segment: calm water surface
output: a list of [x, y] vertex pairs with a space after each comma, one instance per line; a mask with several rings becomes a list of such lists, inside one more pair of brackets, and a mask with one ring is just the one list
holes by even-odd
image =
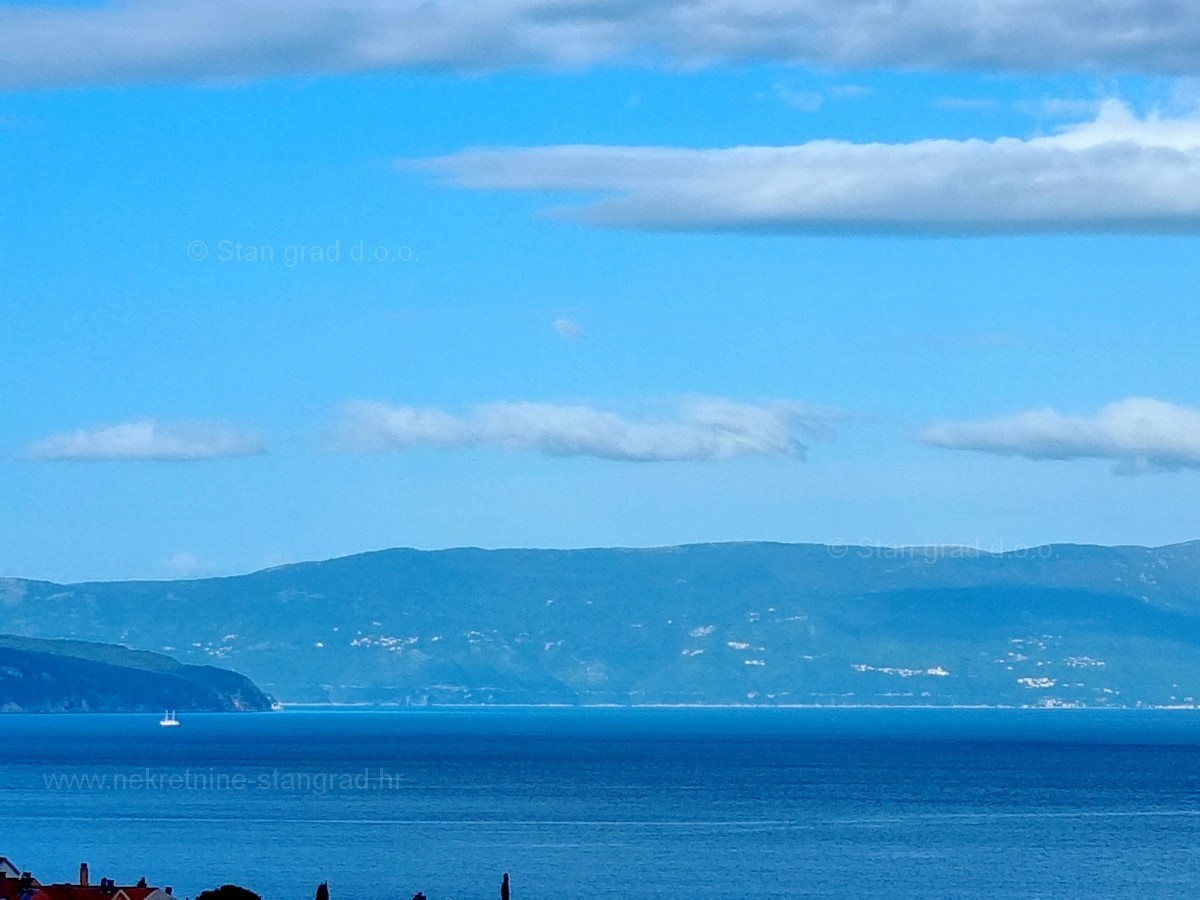
[[432, 899], [496, 897], [500, 872], [512, 872], [515, 898], [894, 896], [1196, 896], [1200, 891], [1200, 712], [827, 710], [492, 710], [397, 712], [290, 712], [267, 715], [185, 717], [179, 729], [160, 729], [155, 716], [0, 716], [0, 853], [47, 880], [69, 880], [83, 859], [95, 875], [170, 885], [183, 897], [232, 880], [270, 900], [309, 900], [318, 881], [329, 880], [334, 900], [405, 900], [420, 889]]

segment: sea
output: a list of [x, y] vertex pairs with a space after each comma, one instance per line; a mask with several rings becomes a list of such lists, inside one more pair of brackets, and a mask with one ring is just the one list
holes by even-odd
[[497, 898], [503, 872], [511, 873], [512, 898], [1015, 897], [1194, 897], [1200, 894], [1200, 710], [664, 709], [428, 709], [391, 711], [293, 710], [267, 714], [182, 715], [179, 728], [160, 728], [157, 715], [0, 715], [0, 853], [45, 882], [73, 880], [85, 860], [93, 877], [170, 886], [181, 899], [230, 882], [272, 900], [309, 900], [324, 880], [334, 900]]

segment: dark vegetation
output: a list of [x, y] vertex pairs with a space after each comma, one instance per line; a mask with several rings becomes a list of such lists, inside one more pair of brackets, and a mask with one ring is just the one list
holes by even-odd
[[0, 635], [0, 712], [159, 712], [163, 710], [194, 711], [269, 710], [273, 701], [241, 674], [209, 666], [186, 665], [166, 656], [107, 645], [75, 641], [50, 641]]

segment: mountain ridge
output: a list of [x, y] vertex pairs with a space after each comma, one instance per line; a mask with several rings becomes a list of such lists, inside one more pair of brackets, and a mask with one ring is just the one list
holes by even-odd
[[0, 630], [44, 638], [90, 637], [178, 655], [187, 661], [234, 665], [285, 701], [404, 703], [660, 703], [1016, 705], [1188, 705], [1200, 694], [1200, 540], [1158, 547], [1053, 544], [996, 553], [961, 544], [896, 547], [746, 542], [648, 548], [379, 550], [322, 561], [306, 561], [235, 576], [172, 581], [89, 582], [67, 585], [10, 579], [0, 583]]
[[193, 576], [174, 578], [128, 578], [67, 581], [11, 575], [0, 575], [0, 586], [7, 582], [55, 587], [74, 587], [115, 584], [150, 584], [159, 585], [237, 579], [280, 572], [303, 567], [318, 566], [390, 554], [436, 555], [466, 553], [507, 554], [663, 553], [701, 548], [751, 547], [809, 548], [827, 552], [833, 549], [845, 550], [850, 554], [859, 551], [881, 555], [960, 550], [976, 558], [1021, 558], [1047, 551], [1075, 548], [1089, 550], [1155, 552], [1188, 548], [1200, 551], [1200, 538], [1159, 545], [1122, 544], [1096, 544], [1073, 542], [1054, 542], [995, 551], [971, 544], [946, 543], [886, 544], [795, 542], [759, 540], [697, 542], [644, 546], [592, 546], [573, 548], [535, 547], [488, 547], [465, 545], [429, 549], [401, 546], [362, 551], [320, 559], [304, 559], [231, 574]]

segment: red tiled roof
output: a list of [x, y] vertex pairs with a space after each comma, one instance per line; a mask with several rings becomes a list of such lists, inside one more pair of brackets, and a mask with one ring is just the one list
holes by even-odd
[[23, 884], [22, 879], [10, 877], [0, 878], [0, 900], [145, 900], [158, 889], [148, 886], [131, 886], [91, 884], [84, 886], [73, 883], [42, 885], [33, 877]]
[[36, 879], [32, 879], [30, 884], [23, 886], [21, 879], [9, 877], [0, 879], [0, 900], [18, 900], [25, 892], [39, 887], [38, 883]]
[[56, 884], [44, 886], [40, 889], [45, 898], [35, 898], [35, 900], [112, 900], [122, 894], [130, 900], [144, 900], [157, 889], [152, 887], [116, 886], [106, 888], [98, 885], [81, 886], [74, 884]]

